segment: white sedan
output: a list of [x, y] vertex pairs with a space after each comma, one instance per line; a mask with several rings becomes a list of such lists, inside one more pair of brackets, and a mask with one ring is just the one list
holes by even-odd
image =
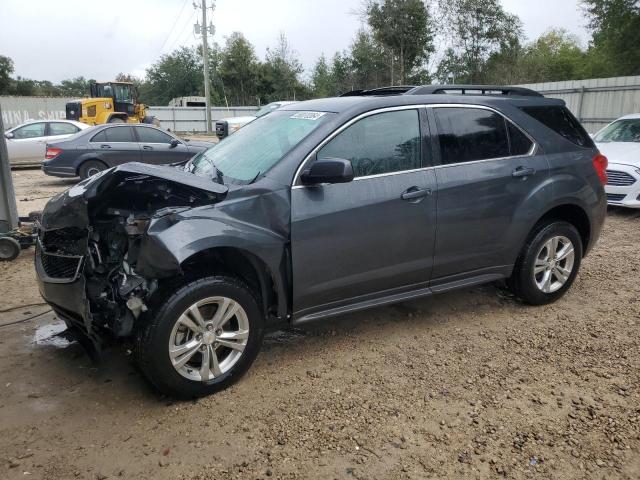
[[64, 120], [40, 120], [36, 121], [30, 121], [10, 129], [5, 132], [6, 141], [10, 163], [13, 165], [40, 164], [45, 158], [46, 143], [52, 141], [66, 138], [76, 133], [89, 127], [90, 126], [76, 121]]
[[608, 164], [607, 171], [608, 181], [605, 187], [608, 204], [632, 208], [640, 208], [640, 114], [632, 114], [621, 117], [605, 127], [593, 136], [599, 151], [608, 158]]

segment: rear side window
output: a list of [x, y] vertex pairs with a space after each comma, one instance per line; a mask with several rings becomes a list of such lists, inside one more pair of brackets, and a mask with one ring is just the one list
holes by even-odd
[[49, 133], [51, 136], [62, 135], [70, 135], [78, 132], [79, 128], [73, 124], [57, 122], [49, 123]]
[[527, 155], [532, 149], [533, 143], [520, 129], [513, 124], [507, 120], [507, 128], [509, 137], [511, 156]]
[[132, 135], [131, 128], [127, 126], [123, 126], [121, 127], [113, 127], [107, 128], [98, 133], [92, 137], [91, 142], [135, 142]]
[[577, 120], [566, 107], [556, 106], [533, 106], [529, 107], [520, 107], [523, 111], [568, 140], [576, 145], [587, 148], [594, 148], [594, 143], [587, 133]]
[[318, 152], [318, 158], [338, 158], [350, 160], [356, 177], [360, 177], [421, 168], [421, 140], [418, 110], [401, 110], [371, 115], [359, 120], [339, 134]]
[[441, 163], [449, 164], [505, 157], [510, 156], [508, 135], [505, 121], [502, 116], [489, 110], [469, 108], [436, 108], [434, 112], [438, 129], [438, 136], [441, 152]]

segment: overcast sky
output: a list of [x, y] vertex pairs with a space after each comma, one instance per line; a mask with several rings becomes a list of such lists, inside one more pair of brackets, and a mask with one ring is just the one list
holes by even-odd
[[[83, 0], [2, 0], [0, 20], [0, 55], [10, 56], [15, 64], [15, 75], [36, 79], [47, 79], [55, 82], [80, 75], [101, 80], [113, 79], [118, 72], [132, 73], [139, 76], [163, 53], [168, 53], [178, 46], [194, 44], [193, 26], [200, 11], [193, 8], [193, 0], [110, 0], [106, 2]], [[280, 32], [284, 32], [306, 69], [310, 69], [319, 55], [324, 52], [329, 58], [335, 51], [347, 48], [361, 22], [355, 13], [362, 0], [217, 0], [213, 16], [216, 32], [213, 39], [222, 45], [225, 36], [239, 30], [254, 44], [258, 57], [263, 58], [267, 47], [275, 43]], [[551, 27], [562, 27], [576, 34], [585, 45], [588, 37], [577, 0], [501, 0], [506, 10], [519, 16], [523, 22], [526, 36], [532, 39]]]

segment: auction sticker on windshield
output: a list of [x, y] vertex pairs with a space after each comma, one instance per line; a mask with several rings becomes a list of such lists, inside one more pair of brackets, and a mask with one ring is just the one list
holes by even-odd
[[326, 114], [326, 112], [303, 111], [296, 113], [289, 118], [293, 119], [316, 120], [317, 120]]

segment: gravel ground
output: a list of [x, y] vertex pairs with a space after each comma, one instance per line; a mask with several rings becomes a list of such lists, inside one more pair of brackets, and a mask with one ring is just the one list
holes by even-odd
[[[477, 478], [640, 479], [640, 251], [638, 247], [640, 213], [611, 209], [600, 243], [584, 262], [571, 292], [553, 306], [525, 307], [492, 285], [348, 315], [300, 330], [271, 333], [249, 374], [227, 391], [193, 402], [174, 402], [155, 393], [141, 377], [126, 345], [110, 348], [102, 365], [92, 366], [78, 345], [58, 334], [63, 328], [51, 313], [0, 329], [0, 478], [167, 479], [347, 478], [368, 479]], [[25, 250], [16, 262], [0, 265], [3, 293], [0, 309], [40, 302], [32, 268], [32, 250]], [[69, 186], [69, 182], [46, 178], [36, 171], [15, 173], [21, 215], [42, 206], [44, 197]], [[45, 306], [0, 312], [0, 324], [47, 311]]]

